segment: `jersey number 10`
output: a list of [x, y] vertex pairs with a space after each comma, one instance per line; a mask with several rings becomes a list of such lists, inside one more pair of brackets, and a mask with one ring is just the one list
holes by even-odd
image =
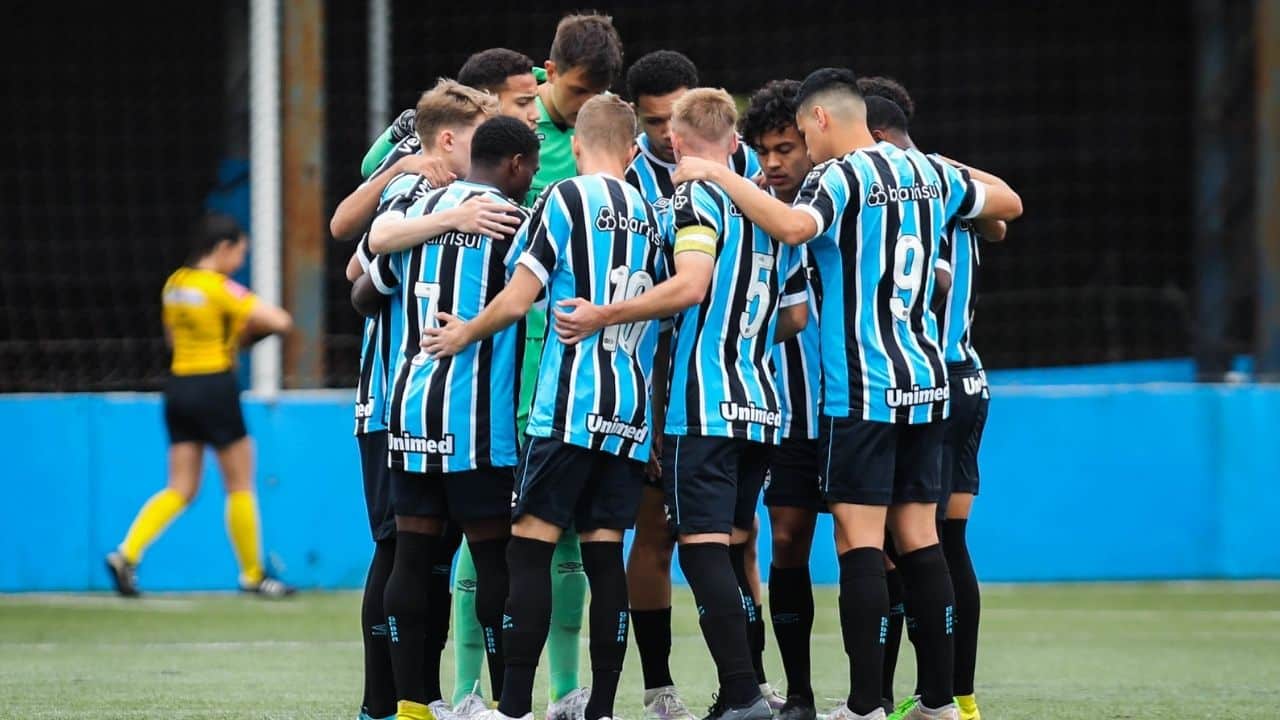
[[[608, 274], [611, 288], [609, 304], [618, 303], [638, 296], [654, 287], [652, 276], [647, 272], [642, 270], [630, 274], [628, 266], [617, 266]], [[633, 354], [646, 324], [645, 322], [636, 322], [623, 325], [611, 325], [602, 330], [601, 345], [607, 351], [613, 352], [620, 348], [628, 355]]]

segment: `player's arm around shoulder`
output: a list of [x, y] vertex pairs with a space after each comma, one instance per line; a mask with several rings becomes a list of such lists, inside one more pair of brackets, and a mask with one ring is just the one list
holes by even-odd
[[685, 157], [680, 160], [672, 180], [678, 183], [700, 180], [712, 182], [721, 187], [743, 214], [763, 229], [771, 236], [788, 245], [799, 245], [811, 239], [822, 231], [816, 220], [807, 212], [789, 206], [758, 187], [755, 182], [739, 175], [730, 168], [701, 158]]

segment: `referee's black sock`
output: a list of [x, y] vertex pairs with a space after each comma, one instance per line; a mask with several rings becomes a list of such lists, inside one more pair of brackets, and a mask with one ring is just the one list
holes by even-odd
[[885, 579], [884, 554], [880, 549], [872, 547], [859, 547], [848, 550], [839, 557], [840, 571], [840, 587], [839, 606], [844, 647], [849, 659], [851, 691], [847, 701], [848, 706], [854, 713], [866, 715], [881, 706], [884, 643], [888, 628], [888, 595]]
[[945, 557], [940, 546], [936, 544], [901, 555], [898, 564], [906, 590], [906, 609], [916, 625], [916, 632], [913, 638], [918, 657], [918, 681], [922, 703], [929, 708], [938, 708], [953, 702], [954, 645], [953, 630], [955, 607], [955, 596]]
[[943, 550], [949, 570], [955, 595], [955, 660], [954, 689], [956, 696], [973, 695], [981, 601], [978, 583], [966, 542], [967, 519], [947, 519], [943, 525], [942, 542]]
[[900, 650], [905, 614], [904, 597], [905, 593], [900, 571], [896, 568], [886, 571], [886, 580], [889, 602], [889, 622], [885, 645], [882, 698], [886, 706], [892, 708], [894, 704], [894, 681]]
[[362, 707], [371, 717], [384, 718], [395, 713], [397, 699], [389, 650], [387, 624], [387, 615], [384, 609], [384, 597], [385, 588], [393, 567], [395, 552], [395, 541], [393, 537], [376, 542], [365, 585], [361, 610], [363, 630], [364, 665], [364, 691]]
[[681, 568], [690, 585], [698, 608], [701, 630], [717, 668], [720, 686], [719, 699], [730, 708], [745, 707], [760, 698], [760, 691], [750, 657], [743, 600], [729, 555], [729, 546], [717, 543], [680, 544], [678, 555]]
[[426, 648], [425, 669], [428, 679], [439, 676], [441, 657], [447, 642], [451, 617], [451, 576], [453, 557], [461, 542], [461, 531], [451, 522], [446, 528], [433, 561], [432, 570], [427, 591], [431, 610], [426, 630]]
[[763, 621], [761, 614], [762, 607], [755, 603], [746, 569], [746, 543], [730, 544], [730, 557], [742, 599], [746, 622], [748, 641], [757, 684], [767, 683], [763, 660], [765, 637]]
[[806, 698], [812, 704], [814, 700], [811, 682], [811, 654], [810, 643], [815, 611], [812, 584], [808, 566], [781, 568], [774, 566], [770, 570], [768, 589], [772, 624], [787, 681], [786, 693], [788, 697], [799, 696]]
[[504, 673], [503, 634], [502, 627], [504, 608], [508, 594], [508, 569], [506, 557], [508, 538], [468, 542], [476, 571], [475, 613], [482, 630], [488, 670], [494, 697], [500, 697], [502, 693]]
[[510, 718], [519, 718], [532, 711], [532, 694], [537, 664], [550, 629], [552, 597], [550, 567], [556, 544], [527, 538], [512, 537], [507, 548], [507, 561], [510, 571], [510, 594], [506, 604], [506, 617], [503, 631], [505, 659], [505, 678], [499, 698], [499, 711]]
[[585, 711], [585, 720], [595, 720], [613, 716], [617, 689], [626, 652], [628, 631], [627, 592], [626, 576], [623, 558], [623, 546], [621, 542], [582, 542], [580, 547], [591, 596], [589, 612], [589, 642], [592, 677], [591, 693]]
[[384, 608], [387, 615], [390, 654], [398, 699], [427, 704], [441, 698], [438, 673], [432, 678], [426, 677], [426, 636], [428, 621], [433, 609], [429, 604], [428, 585], [440, 538], [436, 536], [398, 530], [393, 567], [384, 592]]

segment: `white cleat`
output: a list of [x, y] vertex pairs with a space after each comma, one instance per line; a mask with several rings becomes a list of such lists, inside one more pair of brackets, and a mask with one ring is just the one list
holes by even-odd
[[590, 694], [590, 688], [578, 688], [571, 691], [558, 700], [548, 706], [546, 714], [546, 720], [585, 720], [585, 710]]
[[692, 713], [684, 702], [675, 685], [645, 690], [644, 699], [643, 720], [698, 720], [697, 716]]
[[476, 692], [472, 692], [464, 697], [452, 710], [453, 717], [457, 720], [472, 720], [478, 717], [482, 713], [491, 709], [488, 704], [482, 696]]
[[954, 703], [950, 703], [940, 708], [935, 709], [927, 708], [921, 703], [917, 703], [912, 709], [903, 716], [903, 720], [960, 720], [959, 707]]
[[847, 707], [847, 703], [841, 703], [840, 705], [826, 714], [827, 720], [885, 720], [887, 716], [883, 708], [878, 707], [869, 713], [864, 715], [855, 713]]

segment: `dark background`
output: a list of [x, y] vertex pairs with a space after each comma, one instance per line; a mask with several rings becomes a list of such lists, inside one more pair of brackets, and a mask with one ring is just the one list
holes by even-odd
[[[743, 94], [773, 78], [801, 78], [814, 67], [843, 64], [862, 74], [890, 74], [910, 89], [918, 109], [911, 134], [924, 151], [937, 151], [999, 174], [1022, 195], [1026, 214], [1010, 229], [1008, 243], [984, 247], [975, 343], [987, 366], [997, 368], [1185, 357], [1194, 351], [1195, 49], [1191, 3], [1089, 2], [906, 2], [893, 3], [787, 2], [636, 3], [609, 8], [625, 44], [627, 63], [656, 48], [681, 49], [699, 65], [703, 83]], [[155, 389], [167, 368], [159, 318], [159, 291], [166, 275], [183, 260], [183, 232], [214, 188], [219, 159], [243, 150], [245, 117], [236, 104], [237, 14], [235, 3], [95, 8], [73, 12], [53, 3], [16, 3], [4, 30], [3, 128], [0, 140], [0, 390]], [[453, 75], [471, 52], [504, 45], [545, 61], [557, 19], [575, 4], [542, 3], [539, 9], [493, 3], [453, 6], [445, 16], [436, 3], [400, 2], [393, 11], [393, 100], [397, 113], [440, 76]], [[329, 211], [359, 182], [358, 165], [370, 139], [366, 126], [366, 9], [363, 3], [329, 2], [326, 7], [327, 189]], [[350, 249], [330, 242], [326, 286], [326, 386], [353, 386], [361, 324], [349, 308], [342, 269]], [[1228, 307], [1233, 342], [1247, 349], [1252, 329], [1247, 282], [1234, 295], [1242, 307]], [[1239, 218], [1251, 213], [1252, 174], [1243, 174], [1232, 211]]]

